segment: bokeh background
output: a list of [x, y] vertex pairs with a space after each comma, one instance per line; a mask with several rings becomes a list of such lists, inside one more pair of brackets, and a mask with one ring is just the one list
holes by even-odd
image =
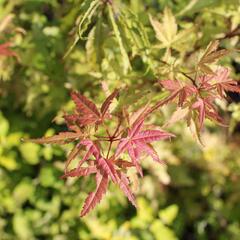
[[[100, 103], [105, 96], [101, 92], [101, 82], [103, 78], [111, 88], [125, 80], [110, 65], [110, 59], [113, 53], [111, 36], [104, 47], [106, 59], [104, 59], [101, 76], [96, 70], [96, 62], [86, 41], [80, 41], [69, 56], [63, 60], [63, 56], [72, 42], [76, 20], [80, 13], [81, 0], [0, 0], [0, 43], [9, 42], [19, 58], [0, 56], [0, 240], [25, 240], [40, 239], [67, 240], [88, 239], [135, 240], [139, 239], [148, 240], [173, 240], [177, 239], [192, 240], [240, 240], [240, 126], [240, 96], [236, 94], [229, 94], [227, 102], [219, 103], [219, 107], [230, 124], [229, 129], [217, 127], [209, 122], [203, 134], [205, 149], [199, 146], [181, 122], [170, 129], [179, 137], [171, 142], [164, 142], [156, 145], [159, 155], [167, 162], [167, 166], [158, 166], [148, 160], [144, 161], [144, 178], [140, 179], [139, 186], [134, 186], [139, 206], [138, 210], [134, 209], [116, 186], [112, 186], [105, 197], [94, 211], [84, 218], [79, 217], [80, 209], [92, 183], [88, 178], [64, 181], [59, 178], [63, 172], [65, 156], [71, 146], [62, 147], [22, 142], [21, 138], [38, 137], [66, 129], [59, 116], [53, 124], [52, 120], [64, 110], [70, 110], [73, 105], [69, 97], [69, 88], [75, 88]], [[193, 52], [205, 47], [213, 39], [221, 39], [221, 46], [230, 49], [239, 49], [240, 19], [240, 0], [131, 0], [125, 2], [149, 28], [149, 33], [154, 39], [154, 33], [148, 22], [148, 12], [158, 17], [166, 5], [172, 10], [181, 26], [195, 26], [194, 36], [190, 38], [190, 43], [186, 42], [183, 54], [187, 51]], [[238, 54], [231, 55], [222, 59], [222, 64], [232, 68], [234, 78], [239, 80], [240, 60]], [[134, 71], [141, 71], [141, 65], [136, 58]], [[153, 84], [149, 79], [145, 84]], [[131, 84], [130, 78], [125, 81]], [[163, 114], [168, 114], [166, 109]]]

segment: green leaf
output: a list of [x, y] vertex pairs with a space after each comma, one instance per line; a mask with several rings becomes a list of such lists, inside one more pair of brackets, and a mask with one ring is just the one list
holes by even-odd
[[34, 187], [30, 179], [23, 179], [15, 188], [13, 192], [13, 196], [15, 200], [15, 202], [19, 205], [21, 205], [31, 197], [34, 191]]
[[176, 204], [172, 204], [174, 205], [171, 205], [164, 209], [160, 211], [159, 212], [159, 216], [163, 222], [164, 223], [170, 225], [171, 225], [177, 216], [179, 209], [177, 205]]
[[53, 168], [49, 167], [43, 167], [40, 172], [39, 180], [42, 186], [47, 187], [51, 187], [51, 186], [53, 187], [54, 185], [56, 181], [57, 183], [57, 178], [55, 174], [55, 170]]
[[25, 160], [30, 164], [34, 165], [38, 163], [39, 161], [39, 156], [40, 146], [34, 143], [32, 143], [28, 142], [30, 143], [25, 143], [21, 144], [19, 149], [20, 149], [21, 154], [24, 160]]
[[155, 46], [158, 48], [165, 48], [170, 49], [168, 48], [173, 48], [180, 52], [186, 50], [186, 47], [189, 48], [189, 46], [186, 46], [186, 42], [193, 42], [191, 38], [191, 33], [193, 32], [193, 28], [189, 28], [178, 31], [178, 27], [176, 21], [176, 19], [169, 8], [165, 8], [163, 16], [162, 21], [161, 23], [155, 19], [150, 15], [150, 21], [155, 32], [157, 38], [162, 44]]
[[119, 46], [122, 57], [123, 72], [126, 74], [131, 68], [131, 66], [127, 52], [124, 46], [120, 31], [115, 20], [114, 14], [112, 6], [108, 5], [109, 15], [110, 21], [112, 25], [115, 36]]
[[174, 231], [164, 225], [161, 221], [162, 220], [156, 220], [151, 224], [150, 229], [150, 230], [153, 234], [155, 238], [153, 239], [160, 240], [176, 240], [178, 239], [175, 234]]
[[131, 41], [131, 45], [130, 46], [131, 48], [135, 47], [138, 51], [146, 52], [150, 47], [150, 43], [148, 37], [148, 33], [147, 35], [146, 29], [136, 14], [135, 14], [129, 9], [122, 8], [119, 20], [121, 23], [125, 32], [126, 37]]
[[78, 33], [75, 37], [73, 44], [71, 45], [66, 53], [63, 58], [66, 58], [77, 44], [79, 40], [87, 40], [87, 38], [83, 36], [86, 31], [88, 28], [97, 9], [101, 4], [101, 1], [97, 0], [85, 0], [82, 4], [81, 8], [83, 12], [83, 13], [80, 17], [79, 23], [78, 26]]
[[16, 158], [15, 154], [11, 153], [5, 156], [3, 155], [2, 157], [0, 154], [0, 166], [2, 166], [6, 168], [6, 169], [10, 171], [15, 170], [17, 169], [19, 165], [18, 164], [16, 160]]
[[14, 231], [17, 235], [19, 240], [33, 239], [32, 238], [32, 228], [31, 230], [29, 222], [25, 215], [21, 212], [19, 212], [15, 214], [13, 220], [13, 227]]
[[88, 9], [83, 12], [85, 13], [81, 16], [78, 27], [78, 31], [79, 39], [83, 39], [82, 40], [86, 39], [83, 35], [87, 29], [89, 25], [91, 22], [91, 20], [98, 7], [101, 5], [101, 1], [97, 0], [93, 0], [89, 1], [90, 0], [85, 0], [83, 4], [84, 4], [83, 8], [87, 5], [89, 5]]

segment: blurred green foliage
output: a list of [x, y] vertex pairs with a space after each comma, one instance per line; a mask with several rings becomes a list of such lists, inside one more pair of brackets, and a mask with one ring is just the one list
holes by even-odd
[[[133, 49], [137, 54], [131, 61], [133, 73], [127, 76], [119, 70], [120, 58], [116, 42], [110, 34], [102, 46], [101, 61], [100, 65], [91, 39], [79, 41], [69, 56], [62, 60], [74, 38], [74, 27], [81, 11], [80, 7], [82, 0], [18, 0], [14, 1], [0, 0], [0, 42], [10, 41], [19, 59], [0, 57], [0, 235], [0, 240], [25, 239], [48, 239], [61, 240], [70, 239], [153, 240], [171, 240], [180, 239], [189, 240], [227, 239], [236, 240], [240, 239], [240, 184], [240, 138], [238, 126], [240, 119], [239, 96], [233, 95], [229, 97], [230, 104], [220, 104], [230, 122], [230, 132], [208, 123], [208, 127], [203, 136], [206, 144], [206, 148], [200, 148], [181, 123], [171, 128], [178, 136], [175, 141], [155, 145], [159, 155], [167, 162], [168, 166], [157, 166], [146, 159], [144, 163], [145, 175], [136, 190], [139, 207], [137, 211], [130, 205], [120, 191], [113, 187], [98, 207], [87, 217], [80, 219], [79, 213], [84, 199], [93, 183], [88, 179], [70, 180], [64, 181], [59, 179], [64, 168], [64, 158], [70, 147], [42, 146], [32, 143], [23, 143], [21, 139], [28, 136], [37, 137], [64, 129], [60, 116], [63, 110], [68, 110], [72, 108], [68, 95], [70, 88], [75, 88], [101, 102], [105, 95], [100, 92], [103, 79], [110, 89], [123, 82], [127, 84], [142, 84], [146, 87], [151, 83], [152, 73], [145, 74], [147, 68], [144, 64], [149, 62], [138, 57], [140, 49]], [[222, 46], [230, 49], [239, 47], [239, 35], [227, 37], [231, 30], [239, 28], [240, 20], [239, 0], [170, 0], [131, 0], [123, 1], [141, 19], [141, 23], [148, 26], [147, 34], [154, 40], [154, 33], [148, 22], [148, 12], [157, 17], [167, 5], [171, 8], [182, 28], [185, 26], [194, 27], [194, 36], [180, 55], [180, 62], [186, 51], [194, 51], [207, 45], [212, 39], [220, 38]], [[238, 77], [240, 58], [234, 54], [224, 59], [223, 64], [234, 67], [234, 78]], [[109, 32], [110, 23], [106, 23], [104, 31]], [[51, 122], [56, 115], [57, 126]], [[157, 114], [154, 120], [161, 122]], [[129, 22], [135, 21], [129, 15]], [[163, 110], [165, 116], [169, 112]]]

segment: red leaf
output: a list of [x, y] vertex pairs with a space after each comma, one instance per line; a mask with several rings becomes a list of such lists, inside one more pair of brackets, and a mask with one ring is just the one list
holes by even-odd
[[99, 169], [104, 172], [105, 172], [111, 177], [112, 181], [116, 183], [117, 182], [116, 171], [114, 167], [114, 166], [111, 161], [108, 160], [101, 157], [101, 158], [98, 159], [97, 164], [98, 169]]
[[84, 157], [86, 161], [90, 156], [91, 155], [93, 155], [94, 156], [96, 160], [100, 158], [100, 150], [99, 146], [95, 143], [93, 141], [89, 140], [85, 139], [87, 140], [82, 140], [80, 143], [85, 146], [86, 146], [87, 151], [88, 151], [85, 156], [86, 157]]
[[68, 128], [73, 131], [77, 131], [75, 132], [79, 131], [81, 123], [79, 120], [79, 115], [77, 114], [64, 114], [64, 116], [63, 117]]
[[158, 155], [154, 148], [151, 146], [153, 145], [147, 144], [138, 143], [138, 144], [142, 151], [146, 152], [149, 156], [151, 156], [153, 160], [161, 164], [165, 164], [165, 162], [160, 160]]
[[86, 199], [80, 216], [82, 217], [84, 216], [100, 202], [103, 196], [104, 195], [106, 194], [108, 185], [108, 176], [105, 172], [102, 176], [100, 173], [97, 173], [97, 186], [95, 192], [91, 192]]
[[224, 127], [228, 127], [228, 126], [225, 122], [223, 118], [219, 116], [217, 112], [211, 112], [207, 110], [206, 113], [206, 117], [215, 122], [221, 126]]
[[159, 81], [160, 85], [161, 85], [166, 89], [172, 92], [180, 89], [181, 87], [178, 81], [170, 80], [161, 80], [163, 81]]
[[174, 135], [163, 131], [157, 130], [147, 130], [140, 132], [133, 137], [132, 136], [132, 140], [136, 143], [139, 141], [143, 142], [144, 143], [149, 143], [155, 141], [166, 139], [171, 139], [169, 138], [176, 136]]
[[128, 151], [128, 153], [133, 163], [136, 167], [139, 173], [141, 174], [141, 169], [139, 165], [138, 164], [138, 160], [140, 156], [140, 153], [144, 152], [151, 156], [154, 160], [160, 162], [159, 158], [158, 158], [157, 154], [149, 143], [154, 141], [161, 140], [173, 137], [174, 135], [161, 130], [144, 130], [142, 131], [144, 119], [141, 119], [139, 122], [135, 123], [133, 127], [132, 128], [128, 130], [128, 135], [126, 138], [122, 138], [118, 146], [114, 157], [118, 157], [122, 152]]
[[131, 202], [133, 206], [137, 207], [136, 201], [134, 196], [129, 186], [129, 184], [130, 184], [128, 179], [125, 174], [119, 171], [117, 172], [118, 176], [118, 184], [121, 189], [128, 198], [130, 202]]
[[66, 144], [73, 141], [77, 140], [83, 137], [84, 136], [80, 133], [70, 132], [60, 132], [59, 134], [49, 137], [44, 137], [36, 139], [24, 139], [24, 141], [28, 141], [41, 144]]
[[132, 144], [129, 144], [128, 149], [128, 153], [132, 161], [132, 162], [135, 166], [141, 177], [143, 177], [143, 174], [142, 169], [138, 162], [138, 155], [137, 155], [135, 150]]
[[178, 104], [181, 108], [182, 107], [186, 100], [188, 96], [190, 96], [197, 93], [198, 91], [196, 87], [192, 83], [186, 84], [188, 85], [182, 86], [179, 83], [179, 82], [171, 80], [166, 80], [158, 82], [164, 87], [164, 88], [171, 92], [170, 98], [172, 95], [171, 101], [173, 101], [177, 95], [178, 97]]
[[90, 167], [80, 168], [82, 167], [78, 168], [75, 168], [67, 172], [62, 176], [61, 177], [61, 178], [74, 177], [87, 176], [89, 175], [97, 172], [97, 170], [95, 166], [91, 166]]
[[105, 101], [103, 103], [101, 107], [102, 118], [103, 117], [104, 117], [108, 110], [114, 98], [118, 95], [119, 91], [118, 90], [114, 90], [114, 92], [110, 95], [109, 95]]
[[73, 160], [77, 157], [80, 152], [81, 148], [81, 146], [79, 142], [71, 151], [68, 156], [67, 159], [65, 166], [65, 172], [67, 172], [67, 169], [70, 164], [72, 161]]
[[239, 87], [237, 81], [232, 80], [234, 79], [229, 78], [230, 72], [228, 68], [227, 68], [222, 67], [218, 69], [216, 73], [215, 78], [217, 81], [216, 85], [218, 90], [219, 95], [222, 97], [223, 97], [225, 91], [237, 92], [240, 93], [240, 85]]
[[79, 119], [78, 120], [81, 124], [82, 125], [91, 124], [95, 123], [100, 120], [100, 114], [95, 104], [84, 96], [82, 95], [77, 92], [72, 92], [71, 95], [72, 100], [74, 101], [78, 112], [80, 115]]

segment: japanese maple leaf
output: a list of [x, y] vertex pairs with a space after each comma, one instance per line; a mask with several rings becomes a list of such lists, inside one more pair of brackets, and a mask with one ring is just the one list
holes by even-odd
[[127, 151], [132, 161], [132, 162], [136, 167], [141, 176], [142, 175], [142, 171], [138, 161], [139, 161], [139, 158], [144, 151], [146, 154], [151, 156], [153, 160], [162, 163], [153, 147], [151, 146], [151, 142], [160, 140], [167, 139], [174, 136], [173, 134], [168, 133], [161, 130], [142, 130], [143, 128], [144, 119], [141, 119], [136, 123], [131, 127], [133, 128], [128, 129], [128, 136], [124, 138], [122, 138], [117, 148], [115, 155], [116, 159], [121, 153]]
[[134, 194], [132, 192], [129, 186], [130, 184], [130, 182], [127, 177], [124, 173], [118, 170], [117, 172], [118, 180], [118, 184], [120, 188], [127, 197], [133, 206], [137, 207], [137, 206]]
[[9, 48], [11, 44], [8, 42], [6, 43], [0, 44], [0, 55], [11, 56], [15, 56], [15, 57], [17, 56], [16, 53], [9, 49]]
[[203, 90], [208, 91], [213, 89], [217, 89], [217, 91], [221, 98], [224, 98], [226, 90], [227, 91], [236, 92], [240, 93], [240, 86], [238, 86], [238, 83], [229, 77], [230, 72], [229, 68], [221, 67], [219, 68], [218, 68], [216, 72], [213, 74], [204, 75], [199, 77], [198, 80], [200, 84], [200, 89]]
[[82, 126], [94, 124], [98, 125], [98, 124], [102, 123], [105, 118], [109, 118], [109, 112], [108, 112], [110, 105], [115, 97], [118, 95], [118, 90], [116, 90], [110, 95], [109, 95], [103, 103], [99, 111], [96, 105], [90, 100], [83, 95], [75, 91], [71, 92], [71, 97], [74, 102], [76, 106], [76, 110], [74, 114], [68, 115], [65, 116], [65, 119], [71, 127], [75, 122], [80, 126]]
[[[94, 193], [90, 193], [88, 197], [85, 202], [81, 215], [82, 216], [86, 215], [89, 211], [95, 207], [105, 193], [107, 189], [107, 183], [110, 179], [116, 184], [117, 184], [124, 193], [128, 198], [131, 203], [136, 206], [135, 198], [129, 187], [130, 183], [125, 175], [121, 172], [115, 168], [115, 163], [118, 167], [122, 164], [126, 167], [132, 167], [132, 165], [126, 161], [121, 160], [117, 160], [113, 161], [112, 159], [107, 159], [103, 157], [100, 153], [100, 149], [97, 144], [90, 140], [83, 140], [78, 144], [86, 146], [86, 152], [79, 164], [78, 167], [66, 172], [61, 178], [72, 177], [76, 177], [87, 176], [92, 174], [97, 173], [96, 177], [97, 185], [96, 191]], [[80, 167], [84, 162], [92, 156], [94, 156], [95, 160], [91, 166], [85, 167]], [[101, 178], [101, 181], [98, 179]]]
[[71, 151], [68, 156], [67, 159], [65, 166], [65, 173], [66, 175], [69, 171], [68, 168], [70, 164], [80, 153], [83, 147], [85, 147], [86, 152], [85, 153], [81, 160], [79, 161], [77, 169], [79, 169], [83, 164], [83, 163], [87, 161], [93, 156], [95, 160], [98, 160], [100, 157], [100, 149], [98, 145], [93, 141], [92, 140], [84, 139], [86, 140], [82, 140], [77, 144], [75, 146]]
[[218, 50], [219, 42], [218, 40], [214, 40], [216, 41], [212, 41], [207, 47], [203, 55], [200, 59], [197, 65], [198, 67], [203, 73], [212, 75], [214, 74], [213, 70], [207, 65], [217, 61], [222, 57], [228, 54], [229, 52], [229, 50], [224, 49]]
[[213, 97], [209, 96], [210, 97], [201, 98], [199, 97], [196, 102], [195, 102], [191, 105], [191, 109], [195, 109], [198, 113], [198, 117], [199, 129], [200, 131], [202, 129], [204, 120], [205, 118], [209, 118], [210, 120], [214, 120], [218, 123], [223, 126], [227, 126], [224, 123], [224, 121], [219, 115], [213, 103], [214, 99]]
[[109, 181], [108, 174], [105, 172], [102, 173], [98, 172], [97, 171], [96, 178], [96, 182], [97, 184], [95, 192], [91, 192], [86, 199], [80, 216], [82, 217], [84, 216], [100, 202], [103, 196], [104, 195], [106, 194], [108, 186]]
[[[108, 170], [101, 169], [100, 171], [97, 171], [96, 178], [96, 182], [97, 184], [95, 192], [90, 193], [86, 199], [83, 208], [81, 212], [81, 217], [85, 216], [88, 212], [94, 208], [101, 200], [104, 194], [106, 193], [109, 181], [109, 175], [107, 172]], [[124, 173], [119, 170], [118, 170], [114, 173], [116, 173], [116, 182], [119, 186], [120, 188], [128, 198], [131, 203], [136, 207], [136, 202], [135, 197], [131, 190], [129, 186], [131, 184], [130, 183], [127, 177]], [[95, 172], [95, 168], [91, 167], [87, 169], [86, 168], [82, 169], [81, 169], [80, 173], [83, 175], [88, 175], [94, 172]], [[70, 175], [69, 176], [75, 175], [76, 174], [72, 172], [68, 174]]]
[[84, 156], [81, 160], [78, 165], [79, 167], [92, 156], [95, 158], [96, 162], [96, 167], [97, 167], [99, 171], [103, 171], [107, 173], [111, 178], [114, 181], [112, 182], [117, 182], [116, 175], [117, 174], [112, 161], [103, 157], [100, 152], [100, 148], [97, 144], [90, 140], [83, 140], [79, 143], [82, 145], [86, 146], [86, 150], [87, 150]]
[[229, 77], [230, 72], [228, 68], [227, 68], [222, 67], [218, 69], [215, 76], [214, 75], [214, 79], [216, 79], [216, 84], [217, 90], [220, 96], [223, 97], [224, 97], [226, 91], [235, 92], [236, 92], [240, 93], [240, 85], [239, 87], [237, 81], [235, 81]]
[[179, 82], [175, 80], [161, 80], [163, 81], [159, 81], [160, 85], [161, 85], [167, 90], [171, 93], [172, 99], [170, 100], [174, 100], [177, 96], [178, 98], [178, 106], [182, 106], [186, 100], [188, 96], [190, 96], [194, 94], [197, 94], [198, 92], [197, 88], [193, 85], [192, 84], [188, 84], [183, 86], [181, 86]]
[[136, 207], [136, 203], [135, 198], [129, 186], [130, 184], [130, 183], [127, 177], [124, 173], [119, 170], [117, 170], [116, 171], [114, 163], [116, 163], [110, 159], [108, 159], [100, 158], [97, 162], [97, 166], [100, 172], [106, 172], [110, 177], [114, 183], [118, 185], [123, 192], [132, 204]]
[[211, 90], [215, 88], [212, 83], [213, 79], [214, 79], [214, 75], [201, 75], [203, 76], [199, 76], [197, 80], [197, 81], [199, 84], [199, 89], [202, 90], [207, 91]]

